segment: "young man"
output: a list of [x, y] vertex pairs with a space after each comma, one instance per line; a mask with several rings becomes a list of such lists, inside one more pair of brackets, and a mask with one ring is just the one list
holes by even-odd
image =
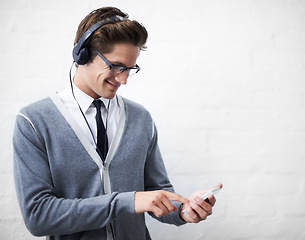
[[92, 12], [80, 23], [76, 36], [73, 54], [77, 69], [69, 88], [52, 96], [23, 108], [17, 116], [14, 138], [14, 171], [17, 194], [22, 213], [26, 226], [33, 235], [44, 236], [50, 239], [151, 239], [145, 225], [144, 212], [148, 212], [160, 221], [179, 226], [187, 222], [198, 222], [210, 215], [216, 200], [212, 195], [206, 202], [199, 197], [207, 190], [197, 191], [187, 199], [175, 193], [167, 175], [157, 143], [157, 131], [150, 114], [143, 107], [116, 94], [121, 84], [126, 84], [128, 76], [140, 70], [136, 62], [141, 50], [145, 48], [147, 37], [146, 29], [138, 22], [129, 20], [127, 15], [116, 8], [100, 8]]

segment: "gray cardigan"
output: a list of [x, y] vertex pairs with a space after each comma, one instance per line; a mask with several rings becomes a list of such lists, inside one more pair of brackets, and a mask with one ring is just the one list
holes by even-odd
[[[27, 228], [34, 236], [45, 236], [49, 239], [82, 239], [86, 240], [109, 239], [151, 239], [145, 224], [144, 214], [136, 214], [134, 207], [134, 191], [148, 191], [161, 189], [174, 192], [173, 187], [169, 181], [157, 143], [157, 132], [149, 112], [139, 105], [126, 99], [119, 97], [121, 112], [118, 128], [104, 164], [95, 150], [57, 95], [47, 98], [23, 108], [17, 116], [13, 140], [14, 152], [14, 173], [17, 195], [22, 214]], [[166, 216], [157, 219], [161, 221], [179, 226], [185, 223], [177, 211]], [[180, 203], [173, 202], [179, 208]]]

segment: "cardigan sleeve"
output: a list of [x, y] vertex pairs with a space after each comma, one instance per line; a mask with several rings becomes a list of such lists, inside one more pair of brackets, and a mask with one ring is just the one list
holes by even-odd
[[[169, 180], [165, 166], [158, 146], [157, 139], [157, 130], [155, 125], [153, 123], [153, 135], [150, 146], [148, 152], [145, 168], [145, 190], [147, 191], [160, 190], [164, 190], [172, 192], [175, 192], [173, 187]], [[171, 202], [176, 206], [178, 210], [167, 215], [158, 218], [152, 213], [148, 213], [153, 217], [162, 222], [172, 224], [179, 226], [185, 224], [186, 222], [180, 218], [179, 210], [181, 203], [176, 201]]]
[[98, 229], [104, 227], [110, 222], [123, 215], [135, 213], [134, 206], [134, 192], [119, 193], [80, 199], [67, 199], [57, 197], [56, 190], [53, 186], [52, 176], [52, 172], [50, 168], [47, 154], [43, 139], [29, 118], [22, 114], [18, 114], [16, 121], [13, 138], [14, 160], [14, 177], [17, 195], [18, 200], [25, 224], [28, 229], [33, 235], [42, 236], [69, 234], [77, 232]]

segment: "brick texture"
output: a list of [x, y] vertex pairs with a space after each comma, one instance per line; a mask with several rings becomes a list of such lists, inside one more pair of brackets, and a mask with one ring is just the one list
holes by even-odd
[[141, 53], [138, 62], [142, 69], [138, 75], [130, 78], [127, 85], [121, 88], [119, 94], [143, 104], [152, 114], [159, 130], [159, 143], [169, 175], [178, 193], [187, 196], [195, 190], [211, 187], [219, 182], [224, 184], [213, 213], [205, 222], [177, 227], [162, 224], [147, 216], [147, 222], [153, 239], [175, 240], [179, 239], [254, 240], [305, 239], [305, 23], [305, 0], [240, 0], [140, 1], [55, 0], [1, 0], [0, 5], [1, 54], [0, 89], [1, 124], [0, 152], [0, 239], [13, 240], [41, 239], [30, 235], [24, 226], [16, 198], [12, 173], [12, 134], [16, 114], [21, 107], [61, 89], [68, 84], [68, 74], [72, 59], [71, 55], [75, 32], [80, 21], [90, 11], [102, 6], [114, 5], [129, 13], [131, 19], [136, 19], [143, 23], [149, 32], [148, 50]]

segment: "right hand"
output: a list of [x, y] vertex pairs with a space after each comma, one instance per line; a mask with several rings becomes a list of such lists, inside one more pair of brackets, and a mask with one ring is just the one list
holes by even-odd
[[136, 192], [135, 195], [135, 212], [138, 213], [149, 212], [153, 212], [156, 217], [160, 217], [168, 214], [173, 211], [175, 211], [178, 209], [169, 201], [178, 201], [182, 203], [186, 204], [190, 201], [178, 194], [162, 190], [158, 190], [156, 191]]

